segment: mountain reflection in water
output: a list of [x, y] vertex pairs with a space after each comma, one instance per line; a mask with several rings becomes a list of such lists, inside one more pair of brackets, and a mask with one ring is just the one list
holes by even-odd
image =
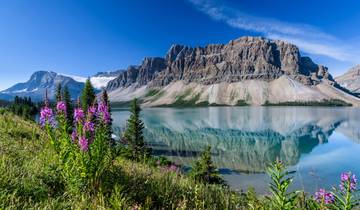
[[[142, 116], [146, 128], [144, 134], [155, 155], [164, 155], [176, 163], [188, 166], [194, 161], [202, 150], [208, 145], [212, 145], [212, 157], [217, 167], [221, 168], [229, 182], [234, 188], [243, 188], [253, 181], [246, 181], [246, 179], [258, 177], [265, 184], [266, 179], [264, 175], [255, 173], [263, 173], [268, 165], [278, 157], [289, 166], [302, 173], [296, 173], [303, 180], [301, 186], [305, 188], [303, 176], [309, 176], [314, 182], [321, 183], [324, 178], [313, 178], [318, 177], [322, 174], [329, 174], [329, 171], [337, 172], [342, 168], [337, 166], [318, 174], [316, 163], [308, 165], [303, 172], [298, 168], [302, 166], [302, 159], [317, 153], [316, 148], [322, 149], [321, 145], [329, 145], [333, 149], [330, 136], [341, 136], [342, 145], [350, 144], [352, 150], [359, 149], [353, 153], [360, 152], [358, 144], [360, 135], [359, 123], [355, 120], [360, 119], [360, 110], [355, 108], [278, 107], [208, 107], [206, 108], [188, 108], [184, 109], [164, 108], [152, 108], [144, 109]], [[119, 134], [124, 127], [129, 114], [127, 110], [118, 110], [114, 109], [113, 113], [115, 134]], [[332, 151], [328, 150], [321, 153], [325, 154]], [[330, 184], [336, 184], [337, 177], [334, 177], [335, 182]], [[240, 177], [243, 181], [235, 180]]]

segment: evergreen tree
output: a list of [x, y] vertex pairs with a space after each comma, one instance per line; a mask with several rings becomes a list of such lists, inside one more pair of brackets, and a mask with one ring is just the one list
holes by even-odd
[[223, 184], [225, 183], [218, 171], [216, 167], [214, 165], [211, 159], [211, 146], [209, 145], [201, 155], [200, 157], [195, 163], [192, 168], [190, 172], [190, 176], [195, 179], [195, 181], [204, 183], [213, 184]]
[[84, 88], [82, 92], [81, 99], [82, 107], [84, 111], [87, 111], [88, 107], [92, 105], [95, 101], [96, 97], [94, 88], [91, 83], [89, 78], [88, 78], [85, 83], [85, 84]]
[[31, 97], [21, 97], [15, 96], [14, 100], [15, 101], [8, 106], [9, 111], [13, 112], [13, 113], [22, 117], [26, 119], [28, 119], [32, 120], [35, 115], [37, 114], [38, 110], [35, 104], [32, 102]]
[[57, 102], [62, 101], [62, 88], [61, 83], [58, 83], [56, 90], [55, 97]]
[[[103, 103], [107, 105], [108, 109], [108, 111], [110, 114], [111, 116], [111, 111], [110, 102], [108, 96], [107, 91], [104, 89], [102, 93], [101, 99]], [[110, 121], [107, 125], [107, 133], [110, 140], [111, 138], [111, 145], [114, 145], [115, 143], [116, 142], [112, 139], [111, 135], [112, 137], [112, 117]]]
[[124, 134], [124, 141], [128, 144], [128, 148], [130, 153], [130, 157], [132, 160], [136, 160], [138, 161], [146, 159], [150, 154], [150, 150], [146, 145], [144, 141], [143, 133], [144, 125], [140, 118], [140, 115], [141, 109], [136, 98], [132, 101], [130, 108], [131, 115], [127, 122], [127, 128]]
[[73, 112], [74, 110], [72, 102], [70, 93], [67, 86], [64, 87], [64, 88], [62, 97], [66, 105], [67, 109], [67, 113], [66, 113], [68, 124], [69, 128], [70, 126], [70, 129], [73, 124]]
[[[111, 113], [110, 101], [106, 90], [104, 89], [102, 93], [102, 98], [101, 96], [103, 103], [105, 103], [108, 107], [108, 112]], [[112, 119], [111, 122], [109, 124], [111, 127], [112, 123]]]

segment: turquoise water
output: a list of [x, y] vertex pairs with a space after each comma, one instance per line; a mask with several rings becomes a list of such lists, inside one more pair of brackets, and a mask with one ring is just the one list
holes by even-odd
[[[283, 107], [209, 107], [205, 108], [188, 108], [184, 109], [166, 108], [150, 108], [142, 110], [142, 118], [146, 128], [144, 133], [146, 139], [156, 155], [163, 155], [179, 164], [189, 166], [209, 143], [212, 147], [212, 154], [213, 160], [230, 186], [236, 190], [246, 189], [251, 186], [259, 193], [266, 193], [269, 180], [265, 173], [266, 166], [278, 157], [288, 165], [290, 170], [296, 171], [293, 175], [295, 179], [294, 188], [300, 188], [312, 193], [320, 187], [329, 188], [333, 185], [338, 186], [339, 176], [342, 171], [352, 171], [360, 176], [360, 109], [352, 108]], [[120, 135], [129, 116], [129, 111], [120, 109], [113, 109], [114, 129], [116, 135]]]

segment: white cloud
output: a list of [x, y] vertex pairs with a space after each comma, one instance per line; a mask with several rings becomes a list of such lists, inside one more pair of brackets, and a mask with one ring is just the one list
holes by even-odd
[[226, 7], [226, 5], [220, 5], [211, 0], [187, 0], [190, 2], [200, 11], [215, 20], [224, 22], [232, 27], [258, 33], [268, 38], [285, 40], [298, 46], [301, 50], [310, 54], [322, 55], [341, 61], [356, 63], [360, 61], [360, 56], [359, 47], [348, 45], [345, 42], [310, 25], [302, 24], [294, 24], [274, 19], [254, 16], [232, 8]]

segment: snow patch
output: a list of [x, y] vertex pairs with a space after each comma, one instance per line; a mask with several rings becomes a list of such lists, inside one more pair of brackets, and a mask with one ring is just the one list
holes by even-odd
[[92, 84], [95, 88], [100, 89], [106, 87], [108, 83], [112, 80], [116, 78], [117, 77], [109, 77], [100, 76], [96, 77], [91, 77], [90, 80]]
[[38, 91], [38, 88], [36, 88], [32, 90], [29, 92], [34, 92]]
[[24, 89], [15, 91], [12, 92], [15, 93], [20, 93], [27, 92], [27, 88]]

